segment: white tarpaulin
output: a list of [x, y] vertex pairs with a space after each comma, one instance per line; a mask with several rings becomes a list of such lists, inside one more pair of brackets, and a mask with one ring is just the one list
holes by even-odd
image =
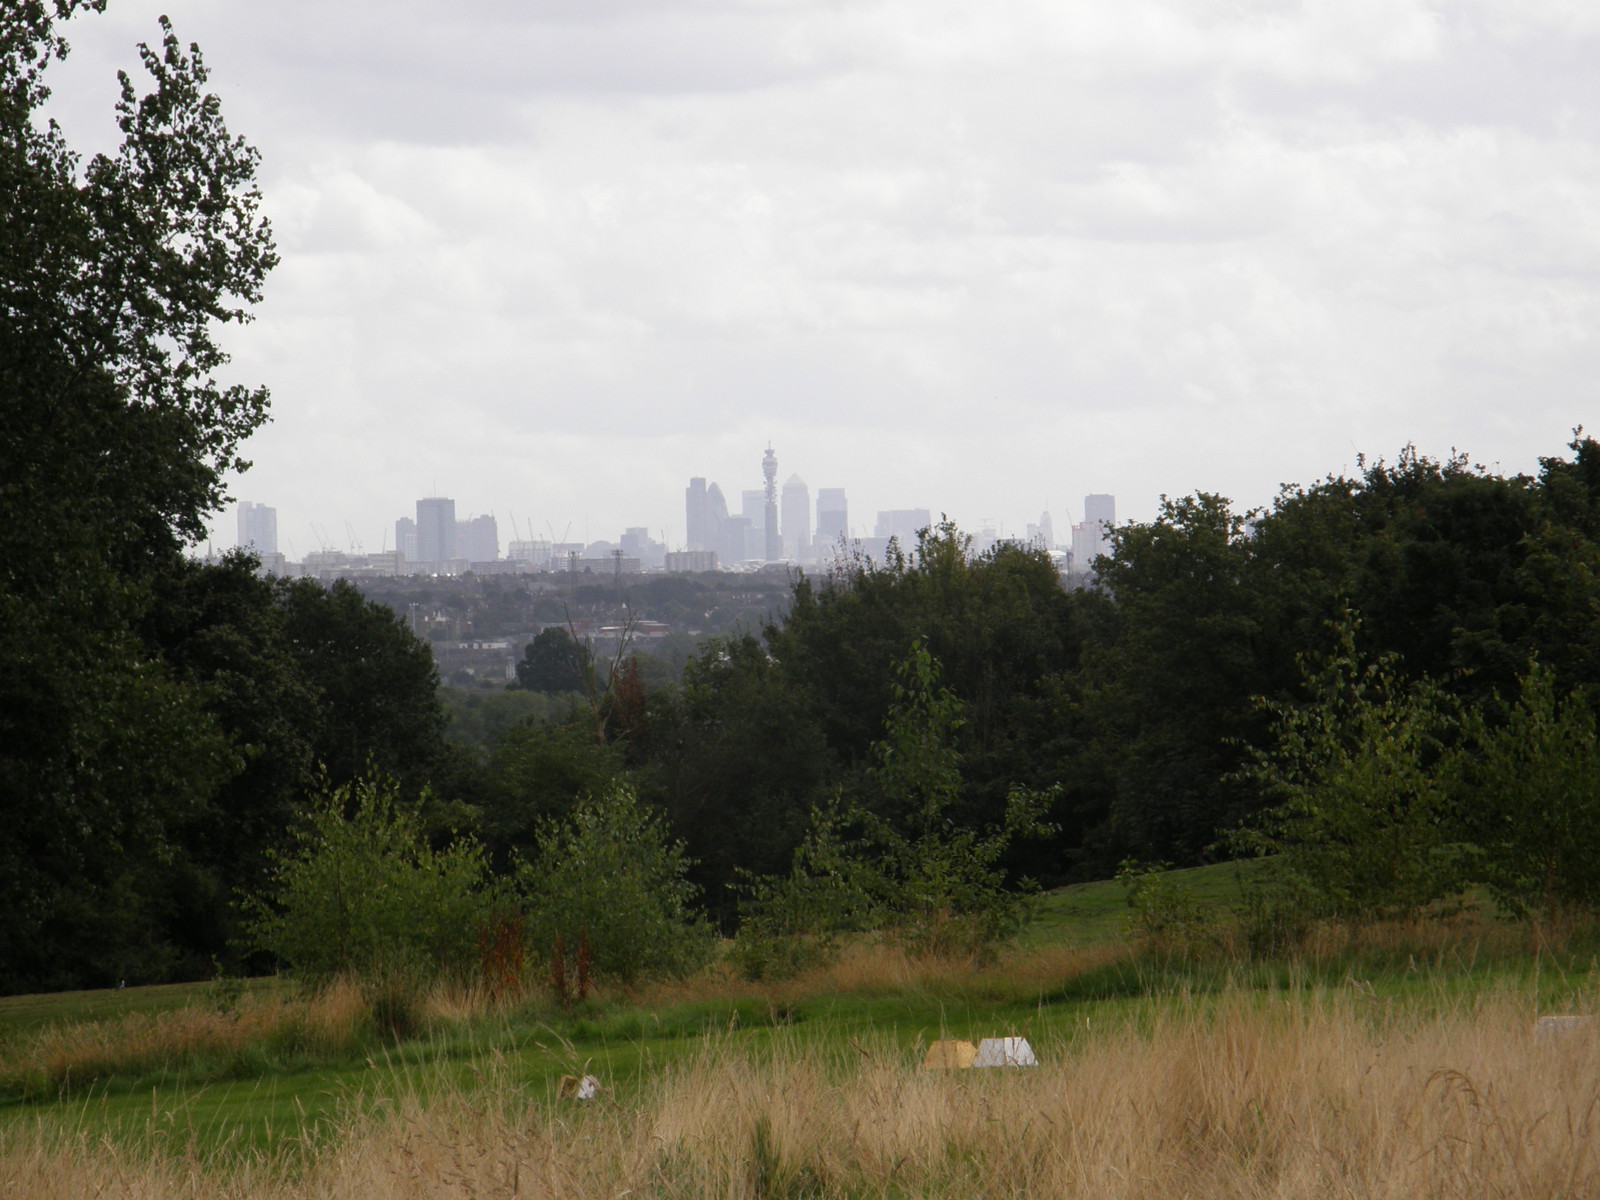
[[1038, 1065], [1034, 1052], [1026, 1039], [1021, 1037], [985, 1038], [980, 1043], [975, 1057], [972, 1063], [973, 1067], [1029, 1066]]

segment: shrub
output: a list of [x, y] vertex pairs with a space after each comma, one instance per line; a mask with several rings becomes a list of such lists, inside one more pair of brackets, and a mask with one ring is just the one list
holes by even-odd
[[697, 889], [684, 877], [690, 864], [681, 844], [670, 840], [658, 817], [642, 806], [630, 786], [618, 783], [596, 797], [584, 798], [567, 818], [540, 826], [537, 856], [518, 870], [518, 888], [523, 898], [530, 941], [540, 952], [554, 948], [557, 936], [575, 954], [586, 936], [593, 953], [589, 964], [595, 976], [630, 983], [645, 975], [683, 975], [705, 964], [712, 950], [712, 930], [690, 907]]
[[1491, 726], [1479, 710], [1468, 714], [1461, 773], [1482, 855], [1480, 873], [1501, 905], [1521, 916], [1539, 914], [1547, 922], [1557, 921], [1564, 913], [1600, 906], [1600, 745], [1594, 713], [1580, 692], [1561, 697], [1551, 670], [1535, 661], [1522, 681], [1520, 695], [1500, 726]]
[[467, 981], [479, 964], [477, 933], [495, 910], [495, 897], [480, 846], [468, 839], [458, 839], [442, 852], [430, 848], [415, 812], [399, 803], [395, 781], [380, 776], [325, 790], [312, 802], [287, 851], [277, 855], [269, 891], [244, 900], [247, 938], [312, 983], [323, 983], [344, 974], [381, 982], [387, 994], [409, 979], [415, 983], [442, 977]]
[[1280, 802], [1231, 839], [1234, 848], [1283, 856], [1288, 877], [1327, 914], [1360, 918], [1406, 916], [1460, 887], [1468, 857], [1453, 787], [1441, 769], [1457, 719], [1457, 704], [1433, 680], [1407, 680], [1395, 655], [1362, 660], [1355, 647], [1356, 618], [1348, 616], [1335, 627], [1336, 649], [1327, 659], [1301, 659], [1310, 703], [1297, 705], [1262, 702], [1273, 717], [1275, 744], [1269, 751], [1250, 747], [1245, 774]]
[[[878, 763], [869, 776], [885, 809], [899, 817], [897, 824], [857, 806], [841, 812], [837, 806], [813, 812], [813, 831], [799, 848], [789, 877], [756, 882], [741, 912], [747, 921], [735, 959], [747, 975], [790, 973], [829, 959], [834, 934], [860, 928], [881, 928], [913, 954], [945, 956], [985, 954], [1020, 930], [1029, 914], [1029, 881], [1010, 887], [999, 861], [1016, 837], [1041, 836], [1053, 830], [1043, 817], [1059, 797], [1059, 787], [1038, 791], [1011, 787], [1002, 826], [981, 832], [956, 826], [948, 815], [961, 789], [961, 757], [954, 738], [964, 721], [962, 701], [940, 683], [940, 666], [920, 638], [897, 668], [884, 738], [873, 746]], [[846, 827], [859, 834], [847, 842]]]
[[1157, 954], [1188, 957], [1205, 948], [1214, 933], [1212, 921], [1189, 887], [1172, 877], [1170, 862], [1142, 866], [1130, 858], [1121, 863], [1116, 879], [1124, 888], [1128, 905], [1127, 926], [1129, 934]]

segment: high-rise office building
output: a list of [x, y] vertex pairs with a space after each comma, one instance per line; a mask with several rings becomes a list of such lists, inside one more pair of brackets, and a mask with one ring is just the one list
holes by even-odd
[[711, 549], [715, 541], [715, 532], [710, 528], [707, 504], [707, 486], [704, 477], [692, 477], [685, 491], [686, 515], [686, 546], [689, 551], [701, 551]]
[[713, 482], [707, 487], [705, 510], [708, 536], [715, 538], [720, 527], [729, 517], [729, 510], [722, 491], [717, 483]]
[[1028, 529], [1028, 540], [1030, 544], [1041, 546], [1048, 551], [1054, 549], [1056, 544], [1051, 514], [1047, 510], [1042, 512], [1038, 524], [1029, 524]]
[[395, 548], [407, 562], [417, 561], [418, 553], [417, 524], [411, 517], [402, 517], [395, 521]]
[[1097, 526], [1114, 526], [1116, 522], [1114, 494], [1088, 494], [1084, 500], [1084, 519], [1086, 523]]
[[417, 547], [417, 561], [432, 564], [449, 562], [458, 558], [456, 545], [457, 531], [454, 499], [434, 497], [417, 500], [416, 505]]
[[810, 559], [810, 499], [808, 487], [798, 474], [793, 474], [782, 489], [781, 512], [781, 530], [784, 558], [797, 562]]
[[757, 528], [748, 517], [741, 516], [729, 516], [720, 523], [720, 542], [716, 552], [725, 563], [742, 563], [758, 557], [757, 540], [760, 536]]
[[903, 552], [916, 549], [918, 536], [921, 530], [929, 528], [932, 524], [930, 511], [925, 509], [879, 511], [874, 535], [880, 538], [896, 538]]
[[240, 501], [237, 511], [237, 545], [241, 548], [252, 550], [259, 555], [277, 554], [276, 509], [261, 503]]
[[817, 520], [815, 542], [818, 554], [827, 558], [842, 540], [847, 540], [849, 532], [847, 499], [844, 488], [820, 488], [817, 495]]
[[1074, 525], [1072, 531], [1072, 570], [1075, 575], [1086, 576], [1093, 573], [1093, 563], [1096, 558], [1106, 553], [1108, 546], [1107, 531], [1115, 525], [1115, 498], [1108, 494], [1092, 494], [1085, 496], [1084, 507], [1085, 518], [1082, 523]]
[[457, 523], [457, 538], [458, 556], [471, 563], [496, 561], [499, 557], [499, 548], [496, 518], [492, 515], [479, 515]]

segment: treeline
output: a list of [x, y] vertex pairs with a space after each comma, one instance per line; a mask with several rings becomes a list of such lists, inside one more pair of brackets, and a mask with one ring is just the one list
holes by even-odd
[[[1455, 872], [1432, 871], [1430, 887], [1494, 875], [1471, 847], [1536, 859], [1493, 820], [1499, 791], [1460, 812], [1431, 792], [1388, 826], [1378, 808], [1401, 805], [1383, 775], [1349, 768], [1359, 742], [1394, 767], [1404, 709], [1355, 704], [1378, 686], [1430, 696], [1425, 732], [1398, 767], [1427, 778], [1466, 734], [1527, 727], [1526, 681], [1542, 681], [1556, 711], [1592, 716], [1600, 675], [1600, 443], [1581, 435], [1531, 477], [1504, 477], [1457, 458], [1439, 463], [1411, 452], [1308, 487], [1286, 487], [1268, 512], [1244, 514], [1209, 494], [1164, 502], [1156, 519], [1115, 529], [1095, 588], [1067, 591], [1047, 555], [1005, 544], [981, 555], [947, 522], [884, 562], [842, 559], [826, 575], [796, 578], [789, 612], [758, 631], [705, 642], [677, 682], [651, 686], [634, 657], [599, 662], [562, 630], [548, 630], [523, 663], [522, 717], [467, 744], [451, 740], [430, 655], [401, 618], [346, 586], [258, 579], [243, 556], [209, 567], [182, 558], [175, 538], [101, 581], [132, 596], [122, 627], [71, 620], [49, 582], [12, 610], [0, 765], [10, 803], [0, 880], [11, 917], [0, 933], [8, 990], [182, 977], [273, 965], [240, 936], [240, 899], [270, 891], [275, 854], [295, 844], [329, 795], [380, 779], [433, 846], [478, 845], [486, 880], [510, 879], [549, 857], [552, 831], [621, 787], [681, 850], [702, 916], [732, 933], [761, 888], [816, 848], [819, 817], [836, 840], [888, 846], [924, 837], [913, 787], [884, 758], [908, 660], [923, 654], [952, 713], [936, 737], [900, 741], [899, 759], [938, 773], [942, 835], [975, 844], [1006, 825], [1014, 793], [1051, 798], [1030, 836], [1008, 839], [997, 869], [1047, 885], [1112, 875], [1125, 859], [1192, 863], [1262, 847], [1290, 853], [1313, 846], [1371, 865], [1358, 830]], [[1304, 820], [1337, 795], [1314, 789], [1343, 769], [1347, 824]], [[1320, 758], [1306, 751], [1306, 729], [1326, 734]]]
[[[1587, 705], [1598, 695], [1600, 637], [1600, 444], [1582, 435], [1532, 477], [1505, 477], [1456, 457], [1441, 463], [1405, 450], [1396, 461], [1364, 464], [1359, 474], [1284, 488], [1268, 512], [1238, 513], [1220, 496], [1164, 500], [1156, 520], [1117, 528], [1095, 588], [1065, 591], [1045, 555], [1006, 545], [976, 556], [960, 531], [945, 523], [887, 562], [843, 561], [821, 578], [798, 580], [789, 614], [760, 632], [713, 642], [688, 664], [682, 685], [630, 699], [625, 688], [607, 691], [598, 728], [590, 706], [572, 723], [526, 724], [505, 734], [485, 757], [485, 834], [501, 852], [516, 848], [527, 804], [553, 812], [600, 779], [625, 775], [686, 840], [709, 908], [731, 929], [741, 872], [784, 873], [815, 809], [837, 798], [893, 821], [898, 818], [875, 784], [876, 751], [893, 698], [895, 666], [922, 639], [965, 713], [953, 737], [961, 779], [948, 819], [971, 831], [1000, 825], [1010, 788], [1061, 788], [1051, 837], [1016, 842], [1004, 865], [1047, 884], [1111, 875], [1123, 859], [1193, 863], [1237, 851], [1229, 833], [1284, 800], [1282, 790], [1247, 767], [1279, 741], [1282, 708], [1323, 702], [1308, 679], [1355, 620], [1364, 661], [1388, 660], [1403, 679], [1425, 680], [1492, 725], [1505, 720], [1534, 662]], [[532, 776], [569, 781], [551, 792], [516, 782]]]

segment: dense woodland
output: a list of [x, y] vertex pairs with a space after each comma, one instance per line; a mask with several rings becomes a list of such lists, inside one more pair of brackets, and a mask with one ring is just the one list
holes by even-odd
[[[873, 846], [933, 835], [977, 838], [1004, 824], [1019, 787], [1050, 806], [997, 862], [1012, 882], [1107, 877], [1124, 859], [1181, 862], [1337, 841], [1361, 855], [1363, 827], [1402, 846], [1400, 856], [1457, 864], [1387, 898], [1403, 908], [1471, 877], [1568, 905], [1596, 900], [1555, 851], [1593, 837], [1594, 772], [1555, 789], [1563, 809], [1518, 819], [1545, 847], [1520, 845], [1503, 820], [1518, 771], [1497, 731], [1560, 728], [1550, 761], [1589, 761], [1600, 681], [1600, 444], [1580, 432], [1529, 478], [1403, 451], [1349, 476], [1285, 487], [1268, 512], [1240, 512], [1216, 495], [1165, 500], [1155, 521], [1118, 527], [1094, 588], [1067, 591], [1047, 556], [1007, 545], [975, 556], [961, 530], [942, 523], [884, 562], [848, 560], [794, 583], [787, 610], [761, 627], [711, 638], [672, 673], [627, 654], [601, 662], [559, 631], [529, 647], [514, 721], [456, 709], [478, 732], [453, 739], [429, 649], [394, 611], [346, 586], [259, 578], [245, 556], [203, 566], [187, 557], [268, 404], [265, 392], [218, 384], [217, 325], [245, 320], [276, 257], [254, 190], [255, 152], [226, 132], [197, 52], [171, 38], [145, 53], [150, 95], [128, 88], [118, 110], [125, 148], [83, 163], [37, 115], [59, 18], [82, 4], [25, 2], [0, 14], [0, 498], [0, 908], [0, 989], [8, 992], [194, 977], [277, 964], [242, 934], [241, 897], [259, 894], [333, 797], [355, 808], [379, 780], [439, 854], [471, 846], [491, 881], [558, 870], [556, 826], [584, 798], [628, 794], [658, 823], [690, 885], [674, 896], [727, 932], [738, 926], [740, 882], [784, 875], [824, 828]], [[1354, 825], [1328, 825], [1328, 779], [1349, 780]], [[924, 755], [937, 780], [906, 785]], [[1494, 876], [1493, 862], [1523, 862], [1517, 879]], [[940, 807], [906, 803], [924, 785]]]

